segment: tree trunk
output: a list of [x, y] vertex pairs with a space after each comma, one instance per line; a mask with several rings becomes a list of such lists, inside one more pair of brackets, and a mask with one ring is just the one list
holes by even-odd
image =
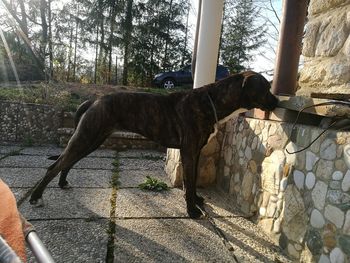
[[[46, 11], [47, 9], [46, 0], [40, 0], [40, 12], [41, 20], [42, 34], [41, 39], [40, 52], [43, 60], [43, 64], [45, 65], [46, 55], [46, 50], [48, 39], [48, 25], [46, 19]], [[45, 69], [45, 77], [47, 76], [46, 71]], [[46, 65], [45, 68], [46, 70]]]
[[70, 80], [71, 68], [72, 49], [73, 41], [73, 27], [71, 27], [70, 37], [69, 46], [68, 61], [67, 78], [67, 82], [71, 81]]
[[107, 80], [108, 84], [111, 84], [112, 70], [112, 57], [113, 41], [113, 37], [115, 25], [116, 13], [116, 1], [114, 0], [112, 0], [111, 7], [111, 15], [110, 28], [109, 47], [108, 46], [109, 55], [108, 74], [108, 78]]
[[27, 36], [28, 38], [28, 31], [27, 16], [25, 8], [24, 1], [22, 0], [18, 0], [20, 6], [21, 12], [21, 26], [20, 26], [22, 30], [26, 37]]
[[[73, 71], [73, 81], [77, 80], [76, 79], [76, 69], [77, 53], [77, 45], [78, 35], [79, 21], [77, 17], [76, 20], [76, 25], [75, 32], [74, 49], [74, 54]], [[79, 14], [79, 9], [78, 12]]]
[[190, 4], [188, 4], [188, 8], [186, 20], [185, 37], [184, 47], [182, 57], [181, 64], [181, 68], [184, 67], [184, 63], [186, 54], [188, 38], [188, 28], [189, 20], [190, 8]]
[[116, 59], [115, 68], [115, 80], [114, 84], [117, 85], [118, 85], [118, 56], [116, 56], [115, 59]]
[[98, 61], [98, 50], [99, 44], [98, 46], [99, 30], [99, 25], [97, 25], [97, 32], [96, 41], [95, 56], [94, 74], [94, 84], [98, 83], [97, 82], [97, 77]]
[[130, 54], [129, 53], [129, 48], [131, 35], [132, 27], [132, 10], [133, 0], [128, 0], [127, 5], [125, 21], [125, 25], [124, 42], [124, 57], [123, 76], [123, 85], [127, 85], [128, 83], [128, 63]]
[[54, 75], [53, 74], [53, 54], [52, 37], [52, 19], [51, 14], [52, 16], [51, 9], [51, 0], [48, 0], [48, 20], [49, 24], [48, 25], [48, 39], [49, 63], [50, 73], [49, 71], [50, 80], [52, 80]]
[[170, 21], [172, 18], [172, 8], [173, 0], [170, 0], [169, 8], [168, 10], [169, 16], [168, 14], [167, 29], [167, 36], [165, 44], [164, 58], [163, 63], [163, 69], [165, 72], [168, 68], [169, 63], [168, 63], [167, 59], [168, 60], [167, 54], [168, 52], [168, 46], [170, 39]]

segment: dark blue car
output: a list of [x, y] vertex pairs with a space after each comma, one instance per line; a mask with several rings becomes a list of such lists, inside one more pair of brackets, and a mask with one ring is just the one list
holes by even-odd
[[[173, 71], [160, 73], [156, 75], [155, 76], [152, 82], [155, 85], [162, 88], [169, 89], [185, 84], [192, 84], [193, 82], [191, 70], [191, 65], [188, 65], [183, 68], [177, 71]], [[219, 80], [224, 78], [228, 76], [229, 72], [227, 68], [221, 65], [217, 65], [216, 76], [216, 80]]]

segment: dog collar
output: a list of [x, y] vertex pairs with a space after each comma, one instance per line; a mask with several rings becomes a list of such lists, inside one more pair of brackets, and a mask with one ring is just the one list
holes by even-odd
[[208, 92], [207, 94], [208, 98], [210, 102], [211, 106], [213, 110], [214, 115], [216, 123], [216, 124], [218, 123], [218, 119], [216, 109], [212, 99], [209, 94]]

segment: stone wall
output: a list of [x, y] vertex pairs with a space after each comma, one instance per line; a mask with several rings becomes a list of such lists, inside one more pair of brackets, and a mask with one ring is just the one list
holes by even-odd
[[[57, 144], [64, 148], [73, 133], [74, 122], [73, 121], [74, 113], [68, 112], [64, 112], [60, 109], [51, 105], [20, 103], [5, 101], [0, 101], [0, 144], [12, 143], [33, 144]], [[100, 147], [105, 148], [118, 150], [133, 149], [152, 149], [161, 151], [165, 151], [164, 147], [137, 134], [123, 131], [117, 131], [110, 135]]]
[[58, 138], [57, 129], [61, 126], [62, 120], [62, 111], [49, 105], [43, 105], [0, 101], [0, 140], [3, 142], [37, 143], [53, 143], [58, 142]]
[[333, 93], [341, 93], [350, 94], [350, 0], [311, 0], [309, 8], [308, 21], [306, 27], [306, 31], [303, 43], [303, 54], [305, 59], [305, 63], [300, 75], [300, 79], [299, 83], [302, 88], [296, 93], [299, 95], [307, 95], [312, 92]]
[[[199, 159], [198, 164], [198, 176], [196, 184], [201, 187], [206, 187], [213, 184], [215, 182], [216, 178], [217, 169], [219, 161], [219, 157], [222, 143], [223, 135], [223, 127], [226, 125], [222, 123], [218, 123], [217, 129], [215, 129], [215, 132], [211, 134], [206, 145], [202, 148]], [[171, 149], [167, 148], [167, 155], [165, 167], [165, 170], [173, 186], [182, 188], [183, 184], [183, 169], [181, 161], [180, 150], [176, 149]]]
[[350, 262], [350, 132], [342, 132], [330, 131], [317, 140], [311, 147], [296, 154], [288, 154], [285, 149], [291, 152], [298, 150], [308, 145], [322, 130], [312, 126], [298, 125], [291, 135], [291, 142], [289, 136], [293, 124], [239, 117], [227, 122], [224, 132], [224, 144], [222, 148], [218, 173], [217, 186], [232, 196], [232, 199], [243, 212], [250, 216], [255, 216], [257, 222], [288, 254], [302, 262]]

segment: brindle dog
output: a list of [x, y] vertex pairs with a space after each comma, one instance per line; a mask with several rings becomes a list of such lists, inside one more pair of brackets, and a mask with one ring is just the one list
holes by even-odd
[[276, 97], [270, 93], [270, 84], [263, 76], [251, 71], [230, 76], [218, 82], [193, 90], [173, 93], [166, 95], [136, 92], [117, 92], [113, 94], [104, 96], [94, 101], [86, 101], [78, 108], [76, 116], [77, 125], [74, 133], [69, 141], [67, 146], [58, 158], [48, 169], [45, 175], [35, 187], [30, 199], [30, 204], [42, 205], [42, 195], [45, 188], [56, 175], [61, 172], [59, 184], [62, 189], [68, 184], [66, 179], [68, 171], [77, 162], [99, 147], [114, 130], [121, 129], [126, 130], [140, 134], [156, 142], [165, 147], [180, 149], [183, 171], [185, 197], [187, 204], [187, 212], [191, 218], [197, 218], [202, 214], [196, 205], [203, 205], [203, 198], [196, 194], [196, 184], [198, 160], [201, 149], [207, 142], [209, 135], [213, 132], [216, 121], [224, 118], [239, 108], [251, 109], [258, 108], [267, 111], [273, 110], [277, 105], [278, 101]]

